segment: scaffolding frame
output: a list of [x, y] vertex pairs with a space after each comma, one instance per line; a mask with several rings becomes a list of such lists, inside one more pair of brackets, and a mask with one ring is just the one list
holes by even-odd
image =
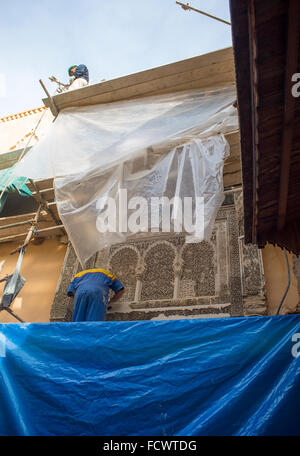
[[[19, 240], [23, 240], [22, 244], [10, 252], [10, 255], [23, 251], [25, 253], [28, 246], [33, 239], [40, 238], [44, 238], [56, 232], [60, 235], [66, 235], [65, 229], [59, 217], [55, 200], [54, 188], [53, 183], [53, 179], [49, 179], [38, 181], [28, 180], [30, 181], [26, 184], [32, 193], [32, 197], [38, 202], [38, 207], [35, 212], [28, 214], [24, 214], [17, 216], [9, 216], [1, 218], [0, 217], [0, 244]], [[24, 324], [24, 320], [17, 315], [9, 306], [5, 306], [0, 304], [0, 312], [5, 310], [20, 322]], [[0, 278], [0, 282], [8, 281], [9, 275]], [[28, 226], [28, 231], [22, 228]], [[4, 231], [5, 236], [1, 236]]]

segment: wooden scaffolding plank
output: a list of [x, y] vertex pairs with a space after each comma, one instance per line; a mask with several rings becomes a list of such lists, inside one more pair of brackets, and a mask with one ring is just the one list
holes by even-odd
[[[37, 212], [33, 212], [31, 213], [27, 213], [19, 215], [0, 218], [0, 226], [19, 222], [31, 219], [33, 219], [36, 213]], [[49, 202], [49, 206], [53, 212], [57, 217], [59, 217], [57, 207], [55, 202], [51, 202], [50, 204]], [[46, 211], [42, 211], [42, 215], [44, 219], [49, 220], [51, 220], [50, 216], [48, 215]]]
[[[195, 88], [206, 87], [213, 85], [231, 82], [235, 83], [233, 53], [232, 48], [228, 48], [222, 50], [152, 69], [85, 87], [80, 89], [60, 94], [53, 97], [55, 104], [59, 110], [71, 106], [80, 106], [91, 104], [103, 103], [150, 94], [159, 94], [166, 89], [172, 91], [189, 89], [192, 83], [196, 80], [199, 82], [193, 84]], [[50, 108], [48, 98], [42, 100], [46, 106]], [[211, 77], [215, 77], [219, 75], [219, 80], [215, 82], [211, 81]]]
[[[28, 236], [28, 232], [22, 232], [24, 233], [16, 234], [4, 237], [0, 237], [0, 243], [2, 243], [14, 241], [20, 239], [24, 239]], [[39, 231], [39, 235], [42, 237], [50, 233], [61, 232], [61, 230], [65, 230], [63, 225], [57, 225], [55, 226], [49, 227], [42, 229]]]
[[[54, 184], [53, 182], [54, 180], [53, 178], [49, 178], [49, 179], [38, 180], [34, 181], [40, 190], [43, 190], [53, 188]], [[31, 192], [35, 192], [34, 186], [33, 186], [31, 182], [28, 182], [26, 185], [29, 189]]]
[[236, 170], [238, 171], [233, 172], [229, 174], [229, 173], [224, 174], [223, 183], [224, 181], [224, 187], [228, 187], [240, 185], [242, 184], [242, 179], [241, 170]]
[[142, 97], [160, 95], [188, 90], [205, 89], [215, 89], [232, 84], [234, 84], [234, 69], [230, 69], [222, 74], [216, 74], [209, 77], [194, 79], [191, 75], [187, 75], [185, 82], [181, 82], [181, 78], [176, 74], [171, 84], [171, 80], [163, 80], [163, 79], [153, 82], [133, 86], [111, 92], [99, 94], [92, 97], [80, 99], [79, 100], [75, 99], [66, 103], [61, 103], [60, 110], [69, 107], [77, 107], [89, 105], [108, 103]]
[[47, 189], [39, 190], [39, 193], [35, 192], [36, 191], [32, 192], [32, 196], [39, 202], [39, 194], [43, 196], [43, 198], [47, 201], [53, 200], [55, 199], [54, 188], [45, 188]]
[[[26, 229], [28, 230], [31, 226], [30, 222], [29, 224], [26, 224], [9, 228], [1, 229], [0, 232], [0, 238], [11, 236], [22, 235]], [[44, 229], [53, 227], [53, 221], [51, 220], [44, 220], [42, 219], [38, 221], [37, 227], [38, 233], [42, 232]]]

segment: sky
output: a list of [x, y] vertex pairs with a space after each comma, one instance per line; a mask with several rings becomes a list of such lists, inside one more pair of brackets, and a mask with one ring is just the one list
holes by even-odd
[[[185, 11], [172, 0], [11, 0], [1, 3], [0, 32], [1, 47], [0, 86], [0, 117], [43, 105], [42, 99], [45, 94], [39, 82], [41, 78], [52, 95], [57, 86], [47, 78], [54, 75], [63, 82], [68, 83], [68, 66], [84, 63], [89, 68], [90, 84], [97, 83], [103, 79], [108, 80], [215, 51], [232, 45], [230, 26], [216, 21], [193, 11]], [[230, 21], [229, 0], [190, 0], [189, 5], [224, 19]]]

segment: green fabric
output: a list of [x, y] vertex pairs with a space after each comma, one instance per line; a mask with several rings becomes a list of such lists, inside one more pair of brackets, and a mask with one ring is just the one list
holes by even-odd
[[73, 65], [68, 68], [68, 73], [70, 77], [71, 74], [70, 73], [71, 69], [77, 66], [78, 65]]
[[[1, 193], [2, 191], [5, 187], [7, 192], [10, 191], [18, 191], [21, 195], [25, 196], [29, 196], [33, 194], [32, 193], [27, 187], [25, 183], [29, 181], [27, 177], [15, 177], [10, 181], [10, 178], [11, 175], [13, 170], [13, 167], [2, 170], [0, 170], [0, 189]], [[9, 180], [10, 182], [7, 187], [5, 186]]]

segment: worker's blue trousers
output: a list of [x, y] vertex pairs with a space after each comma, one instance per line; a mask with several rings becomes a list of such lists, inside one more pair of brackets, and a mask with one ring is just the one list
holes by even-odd
[[72, 322], [81, 321], [103, 321], [105, 318], [106, 310], [106, 306], [102, 299], [99, 297], [99, 293], [88, 293], [81, 293], [79, 294], [75, 293], [73, 315]]

